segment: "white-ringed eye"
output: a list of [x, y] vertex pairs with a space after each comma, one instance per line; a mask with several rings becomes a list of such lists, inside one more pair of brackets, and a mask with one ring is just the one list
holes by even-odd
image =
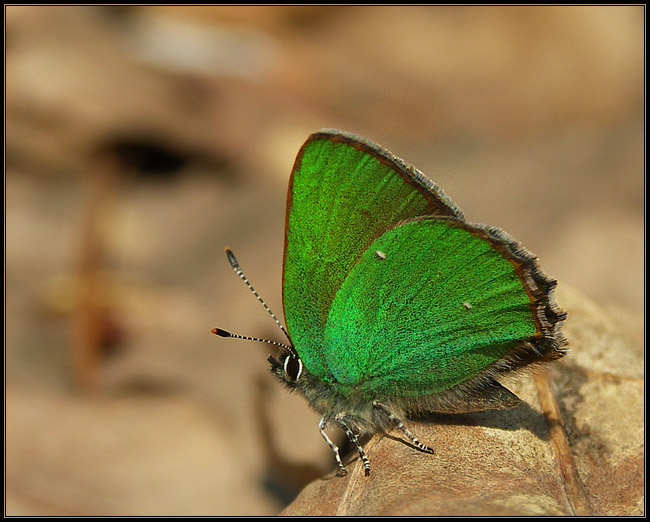
[[284, 361], [284, 366], [283, 364], [284, 371], [288, 378], [296, 382], [300, 377], [302, 373], [303, 367], [302, 362], [299, 357], [295, 357], [291, 355], [287, 355]]

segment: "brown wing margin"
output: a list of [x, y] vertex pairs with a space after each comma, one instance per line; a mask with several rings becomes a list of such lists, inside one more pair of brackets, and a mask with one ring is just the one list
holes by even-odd
[[[464, 216], [461, 210], [446, 196], [442, 190], [418, 169], [376, 144], [359, 136], [344, 131], [332, 129], [322, 129], [310, 135], [298, 154], [292, 171], [292, 175], [300, 165], [302, 160], [302, 153], [307, 144], [318, 139], [324, 139], [349, 145], [374, 157], [401, 175], [406, 182], [415, 186], [438, 211], [435, 215], [454, 217], [464, 221]], [[287, 201], [287, 210], [290, 210], [291, 187], [290, 183]]]
[[551, 361], [563, 357], [567, 352], [567, 342], [561, 330], [561, 324], [568, 316], [555, 302], [553, 292], [558, 282], [544, 273], [539, 264], [535, 255], [528, 250], [519, 242], [498, 227], [462, 222], [451, 218], [431, 216], [421, 216], [414, 220], [433, 219], [447, 219], [451, 221], [458, 221], [459, 225], [471, 233], [485, 239], [513, 265], [529, 297], [531, 310], [535, 321], [537, 333], [534, 339], [529, 340], [532, 350], [524, 346], [516, 348], [506, 357], [510, 363], [510, 370], [532, 363]]

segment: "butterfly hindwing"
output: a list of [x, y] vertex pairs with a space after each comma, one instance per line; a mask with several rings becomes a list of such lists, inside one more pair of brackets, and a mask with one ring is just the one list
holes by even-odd
[[456, 219], [420, 217], [388, 229], [369, 246], [352, 269], [336, 295], [329, 314], [324, 338], [323, 353], [333, 379], [345, 393], [359, 393], [373, 397], [418, 396], [441, 393], [474, 378], [523, 344], [543, 340], [546, 327], [540, 324], [537, 310], [542, 304], [529, 284], [522, 279], [525, 258], [509, 254], [510, 244], [481, 227]]

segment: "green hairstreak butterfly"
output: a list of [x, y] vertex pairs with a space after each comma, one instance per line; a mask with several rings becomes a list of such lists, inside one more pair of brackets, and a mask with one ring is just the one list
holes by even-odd
[[[280, 347], [279, 359], [269, 355], [272, 372], [291, 389], [299, 391], [322, 417], [318, 428], [335, 455], [340, 471], [346, 472], [337, 448], [324, 431], [328, 423], [340, 426], [358, 450], [367, 476], [371, 467], [358, 436], [398, 428], [422, 451], [433, 452], [407, 429], [402, 420], [410, 414], [430, 412], [453, 413], [511, 408], [520, 403], [519, 398], [496, 381], [499, 375], [535, 363], [555, 360], [566, 354], [566, 343], [559, 326], [567, 315], [555, 305], [552, 293], [557, 281], [545, 276], [532, 253], [497, 227], [468, 223], [459, 208], [432, 182], [417, 169], [370, 141], [338, 130], [322, 130], [311, 135], [299, 151], [290, 179], [287, 203], [283, 279], [283, 300], [286, 329], [267, 307], [244, 276], [232, 252], [226, 250], [231, 264], [286, 334], [290, 344], [274, 343]], [[214, 329], [217, 335], [265, 341]]]

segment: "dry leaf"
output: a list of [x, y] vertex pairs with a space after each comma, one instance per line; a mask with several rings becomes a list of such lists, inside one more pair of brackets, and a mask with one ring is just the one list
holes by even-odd
[[409, 421], [409, 427], [422, 441], [435, 448], [435, 455], [421, 453], [408, 444], [397, 429], [386, 436], [374, 436], [365, 447], [373, 467], [371, 475], [366, 478], [358, 458], [348, 463], [348, 475], [341, 477], [331, 474], [308, 485], [293, 503], [283, 511], [282, 515], [320, 515], [371, 516], [394, 515], [493, 516], [644, 515], [644, 376], [643, 351], [626, 339], [609, 316], [574, 289], [558, 288], [558, 303], [570, 313], [564, 330], [572, 350], [568, 356], [544, 370], [504, 383], [527, 402], [514, 410], [432, 417], [431, 422]]

